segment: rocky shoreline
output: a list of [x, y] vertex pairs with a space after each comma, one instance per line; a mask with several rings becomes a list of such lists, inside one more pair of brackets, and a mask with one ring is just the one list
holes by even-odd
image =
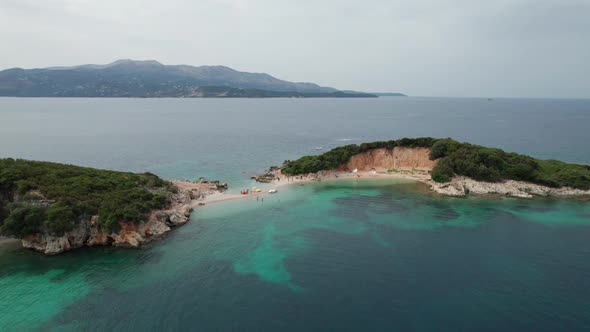
[[39, 233], [21, 238], [22, 247], [38, 251], [48, 255], [54, 255], [85, 246], [109, 246], [135, 248], [152, 241], [160, 238], [176, 227], [186, 224], [189, 220], [195, 201], [199, 199], [203, 199], [208, 195], [222, 191], [228, 186], [217, 181], [210, 182], [201, 180], [194, 183], [187, 181], [172, 181], [179, 192], [171, 195], [169, 208], [162, 210], [157, 210], [150, 213], [147, 221], [136, 223], [119, 222], [120, 228], [118, 232], [109, 232], [102, 230], [98, 227], [98, 216], [93, 216], [86, 220], [82, 220], [74, 229], [61, 236]]
[[302, 175], [292, 176], [285, 175], [281, 171], [282, 167], [271, 167], [265, 174], [252, 178], [260, 182], [274, 182], [278, 177], [295, 178], [306, 181], [316, 180], [341, 179], [351, 176], [362, 178], [399, 178], [415, 180], [427, 184], [433, 192], [441, 195], [455, 197], [463, 197], [469, 195], [491, 195], [524, 198], [531, 198], [536, 196], [545, 197], [590, 197], [590, 190], [584, 190], [567, 187], [555, 188], [523, 181], [508, 180], [500, 182], [487, 182], [474, 180], [463, 176], [454, 176], [450, 182], [442, 183], [433, 181], [431, 175], [437, 161], [429, 158], [430, 148], [413, 148], [397, 147], [393, 149], [375, 149], [352, 156], [347, 163], [341, 165], [336, 169]]
[[[432, 180], [432, 171], [438, 160], [429, 160], [430, 149], [426, 148], [397, 147], [393, 149], [376, 149], [352, 156], [349, 161], [336, 169], [292, 176], [282, 173], [282, 167], [273, 166], [263, 174], [251, 178], [257, 182], [270, 183], [279, 186], [310, 181], [335, 180], [349, 178], [395, 178], [415, 180], [429, 185], [432, 191], [441, 195], [455, 197], [463, 197], [469, 195], [489, 195], [524, 198], [540, 197], [590, 197], [590, 190], [584, 190], [567, 187], [555, 188], [522, 181], [507, 180], [500, 182], [488, 182], [478, 181], [462, 176], [454, 176], [450, 182], [440, 183]], [[74, 229], [61, 236], [39, 233], [21, 238], [22, 247], [53, 255], [84, 246], [95, 246], [102, 245], [120, 247], [138, 247], [155, 239], [160, 238], [172, 229], [187, 223], [194, 207], [207, 203], [240, 198], [245, 196], [221, 194], [228, 188], [227, 184], [216, 181], [208, 181], [202, 178], [197, 181], [172, 181], [178, 192], [171, 195], [169, 209], [152, 211], [145, 222], [134, 223], [120, 222], [118, 232], [108, 232], [100, 229], [98, 221], [101, 216], [93, 216], [78, 223]]]
[[465, 177], [456, 177], [447, 183], [438, 183], [430, 180], [425, 182], [430, 185], [432, 190], [437, 193], [447, 196], [458, 197], [463, 197], [470, 194], [479, 195], [498, 195], [521, 198], [532, 198], [536, 196], [543, 197], [571, 197], [590, 196], [590, 190], [583, 190], [567, 187], [556, 188], [520, 181], [509, 180], [502, 182], [488, 182], [478, 181]]
[[[343, 180], [353, 178], [365, 179], [369, 178], [374, 179], [403, 179], [421, 182], [427, 185], [434, 193], [445, 196], [454, 197], [465, 197], [469, 195], [490, 196], [500, 196], [522, 198], [547, 197], [565, 198], [586, 197], [590, 198], [590, 190], [583, 190], [567, 187], [556, 188], [520, 181], [509, 180], [502, 182], [488, 182], [478, 181], [465, 177], [455, 177], [450, 182], [444, 183], [439, 183], [432, 180], [429, 173], [425, 171], [398, 171], [394, 173], [370, 171], [361, 171], [354, 173], [336, 170], [333, 170], [290, 177], [279, 172], [274, 173], [274, 179], [270, 181], [259, 181], [267, 183], [271, 182], [279, 186], [304, 182], [321, 181], [332, 181]], [[277, 182], [277, 178], [291, 178], [291, 182], [287, 181]], [[268, 178], [266, 174], [263, 177]]]

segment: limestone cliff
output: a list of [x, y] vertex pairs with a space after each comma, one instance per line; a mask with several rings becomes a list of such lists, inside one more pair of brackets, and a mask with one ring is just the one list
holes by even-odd
[[348, 162], [340, 168], [344, 171], [350, 171], [356, 169], [360, 171], [368, 171], [373, 169], [379, 172], [385, 171], [393, 169], [400, 170], [412, 170], [431, 171], [437, 162], [429, 159], [430, 152], [430, 148], [418, 148], [396, 147], [392, 149], [375, 149], [352, 156]]
[[93, 216], [87, 220], [83, 220], [72, 230], [60, 236], [39, 233], [25, 237], [21, 240], [23, 247], [33, 249], [49, 255], [55, 255], [73, 249], [86, 246], [108, 245], [122, 247], [138, 247], [145, 243], [158, 238], [168, 232], [174, 227], [185, 224], [189, 219], [192, 210], [191, 201], [191, 190], [180, 190], [177, 194], [172, 195], [170, 208], [166, 210], [152, 211], [147, 221], [139, 223], [131, 223], [119, 222], [120, 228], [117, 232], [104, 231], [98, 227], [98, 216]]

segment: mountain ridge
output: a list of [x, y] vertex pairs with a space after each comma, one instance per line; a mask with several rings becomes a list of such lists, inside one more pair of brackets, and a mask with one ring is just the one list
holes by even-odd
[[[279, 79], [266, 73], [253, 73], [239, 71], [229, 67], [218, 65], [197, 66], [183, 65], [166, 65], [154, 60], [140, 60], [122, 59], [106, 64], [89, 64], [30, 69], [12, 68], [0, 71], [0, 96], [33, 97], [225, 97], [229, 94], [244, 97], [263, 97], [267, 95], [274, 97], [375, 97], [375, 95], [357, 92], [343, 91], [309, 82], [291, 82]], [[211, 91], [210, 87], [216, 87], [215, 91], [228, 90], [222, 93], [208, 93], [203, 91]], [[254, 90], [255, 94], [248, 94]]]

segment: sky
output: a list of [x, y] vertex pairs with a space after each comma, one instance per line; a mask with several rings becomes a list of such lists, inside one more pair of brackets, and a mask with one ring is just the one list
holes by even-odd
[[401, 92], [416, 96], [590, 98], [590, 0], [496, 0], [492, 1], [450, 0], [191, 0], [0, 0], [0, 68], [32, 68], [92, 63], [103, 64], [119, 59], [154, 59], [166, 64], [225, 65], [241, 71], [264, 72], [285, 80], [311, 82], [326, 86], [372, 92]]

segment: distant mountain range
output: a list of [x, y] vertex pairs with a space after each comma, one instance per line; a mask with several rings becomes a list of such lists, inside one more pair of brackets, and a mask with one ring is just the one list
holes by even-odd
[[242, 72], [223, 66], [203, 66], [197, 67], [185, 65], [165, 65], [153, 60], [140, 61], [132, 60], [120, 60], [104, 65], [84, 65], [69, 67], [55, 67], [36, 69], [28, 69], [14, 68], [0, 71], [0, 96], [33, 97], [377, 97], [373, 94], [351, 91], [342, 91], [328, 87], [323, 87], [313, 83], [297, 83], [281, 80], [264, 73], [252, 73]]

